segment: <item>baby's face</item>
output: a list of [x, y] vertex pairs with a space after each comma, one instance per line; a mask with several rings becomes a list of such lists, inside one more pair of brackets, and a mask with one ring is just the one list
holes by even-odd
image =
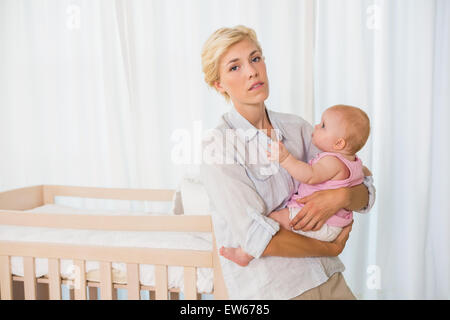
[[331, 110], [326, 110], [322, 116], [321, 122], [315, 126], [312, 136], [312, 141], [316, 147], [323, 151], [327, 152], [331, 152], [335, 151], [334, 147], [336, 142], [339, 138], [343, 138], [345, 133], [345, 129], [343, 124], [342, 117], [338, 112]]

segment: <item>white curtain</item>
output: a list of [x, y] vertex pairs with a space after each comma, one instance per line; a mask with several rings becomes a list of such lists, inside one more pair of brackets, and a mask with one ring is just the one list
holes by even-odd
[[358, 215], [348, 245], [342, 256], [347, 268], [345, 276], [358, 297], [373, 299], [450, 299], [449, 263], [450, 203], [448, 199], [449, 183], [450, 132], [448, 128], [450, 100], [450, 1], [417, 0], [377, 1], [348, 0], [344, 1], [318, 0], [317, 5], [316, 49], [314, 74], [315, 84], [315, 113], [317, 118], [329, 105], [341, 103], [359, 106], [366, 110], [371, 118], [372, 130], [369, 142], [361, 153], [361, 157], [374, 174], [378, 200], [373, 210], [366, 216]]
[[[115, 1], [109, 0], [0, 0], [0, 191], [29, 185], [50, 184], [136, 188], [175, 188], [180, 178], [188, 171], [195, 169], [196, 149], [202, 130], [215, 126], [221, 114], [231, 107], [203, 82], [200, 57], [201, 47], [209, 35], [219, 27], [243, 24], [256, 29], [266, 57], [271, 92], [267, 105], [274, 110], [298, 114], [310, 121], [317, 120], [323, 110], [332, 104], [343, 103], [358, 105], [368, 112], [372, 120], [372, 135], [361, 156], [375, 176], [377, 199], [375, 208], [366, 216], [358, 215], [349, 243], [342, 256], [347, 268], [345, 276], [358, 298], [450, 298], [449, 263], [449, 201], [446, 193], [448, 189], [449, 131], [446, 126], [449, 119], [449, 2], [445, 0], [352, 1], [320, 0], [245, 0], [188, 0]], [[173, 151], [182, 132], [189, 133], [192, 153], [185, 164], [173, 163]]]
[[[255, 29], [260, 37], [272, 81], [269, 107], [286, 112], [299, 112], [312, 121], [313, 114], [312, 67], [313, 26], [312, 1], [282, 0], [275, 6], [272, 1], [166, 0], [140, 1], [106, 0], [0, 0], [0, 151], [0, 190], [30, 185], [43, 184], [141, 188], [175, 188], [183, 174], [197, 171], [198, 152], [202, 131], [215, 126], [220, 116], [232, 106], [204, 83], [201, 67], [201, 47], [210, 34], [220, 27], [244, 24]], [[185, 149], [183, 163], [172, 161], [175, 146], [187, 141], [191, 146]], [[111, 201], [89, 201], [95, 206], [94, 202], [115, 206]], [[186, 134], [180, 140], [179, 132]], [[131, 204], [140, 208], [141, 203]]]
[[260, 37], [272, 81], [269, 107], [286, 112], [299, 112], [311, 121], [313, 116], [312, 95], [312, 52], [313, 38], [312, 1], [283, 0], [275, 4], [271, 1], [189, 1], [167, 0], [142, 1], [24, 0], [0, 0], [0, 138], [1, 148], [0, 185], [2, 189], [35, 184], [60, 184], [119, 187], [173, 188], [189, 165], [176, 165], [171, 162], [171, 151], [178, 141], [171, 138], [176, 130], [186, 130], [194, 140], [201, 137], [195, 132], [215, 126], [221, 114], [230, 108], [218, 94], [207, 87], [203, 80], [200, 55], [202, 46], [210, 34], [220, 27], [244, 24], [255, 29]]

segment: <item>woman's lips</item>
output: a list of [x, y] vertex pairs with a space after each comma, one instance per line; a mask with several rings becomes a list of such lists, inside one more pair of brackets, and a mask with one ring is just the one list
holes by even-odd
[[259, 83], [255, 83], [249, 90], [250, 91], [255, 90], [260, 88], [265, 84], [262, 82], [257, 82]]

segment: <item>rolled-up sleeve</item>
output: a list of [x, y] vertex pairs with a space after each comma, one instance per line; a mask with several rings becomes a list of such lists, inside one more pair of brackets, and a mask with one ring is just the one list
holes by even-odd
[[211, 211], [213, 215], [219, 215], [229, 224], [232, 231], [232, 235], [244, 251], [256, 258], [260, 257], [273, 236], [280, 228], [279, 223], [272, 219], [267, 217], [267, 209], [265, 203], [261, 197], [257, 192], [253, 183], [247, 175], [245, 168], [240, 163], [226, 164], [221, 164], [215, 163], [211, 164], [203, 163], [201, 167], [200, 175], [210, 200]]

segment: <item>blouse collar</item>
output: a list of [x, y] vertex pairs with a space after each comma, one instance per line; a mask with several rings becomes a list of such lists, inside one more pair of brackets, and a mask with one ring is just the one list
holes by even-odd
[[[229, 112], [229, 118], [230, 124], [232, 128], [237, 130], [237, 135], [244, 140], [251, 141], [257, 134], [259, 132], [264, 133], [255, 127], [246, 119], [245, 119], [233, 106]], [[275, 130], [275, 132], [279, 141], [283, 141], [285, 134], [279, 124], [276, 118], [276, 114], [275, 114], [269, 109], [265, 108], [268, 117], [270, 122]]]

